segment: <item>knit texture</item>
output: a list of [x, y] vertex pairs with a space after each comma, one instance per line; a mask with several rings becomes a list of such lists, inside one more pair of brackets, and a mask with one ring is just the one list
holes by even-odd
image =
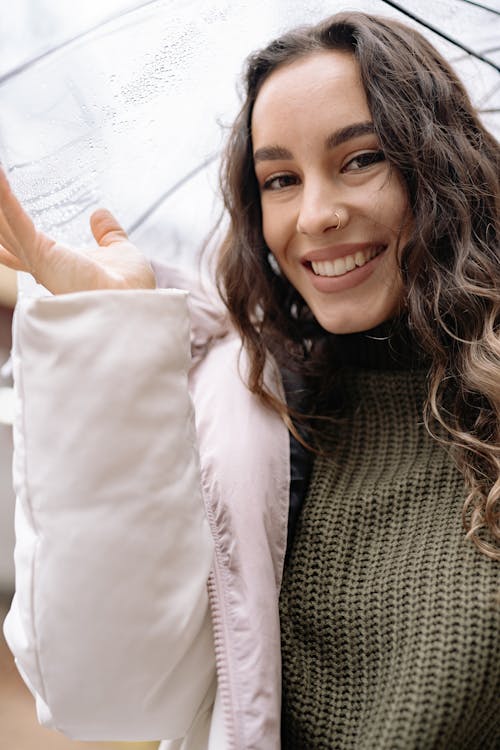
[[316, 459], [306, 500], [301, 511], [282, 586], [280, 601], [283, 667], [283, 750], [438, 750], [500, 750], [500, 566], [479, 553], [464, 537], [460, 515], [465, 496], [464, 480], [446, 451], [429, 436], [421, 422], [426, 377], [422, 371], [379, 371], [352, 369], [345, 371], [342, 387], [347, 396], [346, 419], [328, 435], [334, 457]]

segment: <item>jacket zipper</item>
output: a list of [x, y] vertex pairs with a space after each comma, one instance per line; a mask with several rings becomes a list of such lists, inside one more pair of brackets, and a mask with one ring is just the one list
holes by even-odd
[[228, 662], [225, 647], [227, 640], [227, 629], [224, 616], [221, 610], [220, 601], [222, 592], [221, 575], [221, 553], [214, 516], [211, 507], [206, 502], [206, 511], [214, 542], [215, 552], [215, 566], [209, 575], [207, 587], [212, 620], [217, 678], [217, 687], [220, 693], [227, 744], [227, 750], [238, 750], [235, 735], [236, 722], [233, 704], [231, 698], [231, 688]]

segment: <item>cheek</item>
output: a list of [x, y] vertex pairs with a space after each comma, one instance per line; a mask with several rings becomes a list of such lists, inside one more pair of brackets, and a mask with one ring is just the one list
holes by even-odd
[[275, 206], [262, 208], [262, 228], [264, 238], [268, 247], [279, 260], [283, 259], [285, 255], [288, 244], [293, 238], [295, 234], [295, 224], [290, 211], [283, 207]]
[[412, 221], [406, 187], [399, 175], [393, 174], [391, 177], [391, 183], [389, 193], [389, 197], [386, 203], [387, 210], [390, 216], [392, 213], [392, 228], [396, 233], [400, 233], [403, 239], [408, 233], [408, 229]]
[[271, 247], [272, 235], [271, 226], [268, 212], [262, 207], [262, 232], [265, 240], [268, 246]]
[[263, 236], [269, 249], [276, 255], [280, 252], [281, 239], [280, 224], [274, 212], [263, 208], [262, 213], [263, 216], [262, 223]]

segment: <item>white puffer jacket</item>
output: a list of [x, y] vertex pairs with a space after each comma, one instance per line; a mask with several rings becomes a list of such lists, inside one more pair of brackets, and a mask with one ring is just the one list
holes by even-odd
[[[15, 316], [13, 357], [17, 398], [14, 475], [17, 497], [16, 594], [4, 631], [21, 673], [35, 695], [41, 722], [81, 740], [165, 740], [161, 750], [275, 750], [279, 749], [280, 679], [278, 597], [286, 540], [289, 488], [289, 448], [287, 432], [278, 417], [263, 407], [242, 382], [246, 364], [240, 343], [221, 312], [199, 294], [161, 290], [88, 292], [20, 302]], [[159, 284], [183, 285], [176, 275], [156, 267]]]

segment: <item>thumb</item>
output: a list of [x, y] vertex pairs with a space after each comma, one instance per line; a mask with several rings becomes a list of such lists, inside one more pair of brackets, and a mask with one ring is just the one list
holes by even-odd
[[101, 246], [108, 246], [128, 239], [127, 235], [125, 231], [111, 212], [105, 209], [99, 209], [90, 216], [90, 224], [93, 235], [97, 242]]

